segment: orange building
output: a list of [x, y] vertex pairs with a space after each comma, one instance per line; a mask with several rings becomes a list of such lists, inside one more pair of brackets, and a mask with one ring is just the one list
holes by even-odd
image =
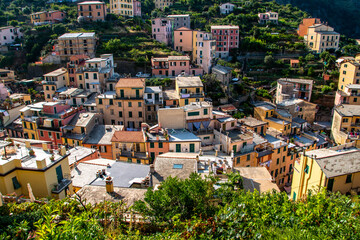
[[151, 128], [146, 132], [145, 133], [146, 144], [146, 148], [148, 152], [148, 156], [150, 157], [150, 163], [154, 163], [153, 162], [158, 155], [169, 152], [169, 136], [164, 129], [160, 128], [161, 127], [157, 127], [155, 128]]
[[107, 14], [106, 4], [104, 2], [96, 1], [86, 1], [77, 4], [78, 8], [78, 17], [84, 17], [89, 21], [105, 21], [105, 18]]
[[193, 32], [191, 29], [184, 27], [182, 27], [175, 30], [174, 31], [174, 48], [176, 51], [185, 52], [191, 52], [193, 48], [193, 38], [192, 36]]
[[299, 36], [303, 37], [308, 34], [308, 28], [313, 25], [316, 24], [320, 24], [321, 22], [322, 21], [318, 18], [304, 18], [301, 24], [300, 24], [298, 29], [297, 32]]

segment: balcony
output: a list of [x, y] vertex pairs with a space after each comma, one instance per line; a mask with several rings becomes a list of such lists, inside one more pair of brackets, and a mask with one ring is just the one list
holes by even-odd
[[200, 92], [202, 93], [180, 93], [180, 98], [203, 98], [204, 96], [204, 92]]
[[167, 65], [163, 66], [161, 65], [159, 66], [153, 66], [152, 69], [169, 69], [169, 66]]
[[256, 149], [257, 155], [258, 153], [258, 158], [268, 155], [272, 154], [273, 152], [274, 151], [270, 148], [265, 148], [261, 149]]
[[148, 105], [159, 105], [163, 104], [163, 101], [161, 100], [145, 99], [145, 104]]
[[298, 91], [305, 92], [309, 92], [309, 89], [303, 88], [299, 88]]
[[65, 178], [58, 184], [56, 184], [52, 190], [52, 193], [57, 194], [61, 193], [64, 190], [73, 182], [70, 180]]

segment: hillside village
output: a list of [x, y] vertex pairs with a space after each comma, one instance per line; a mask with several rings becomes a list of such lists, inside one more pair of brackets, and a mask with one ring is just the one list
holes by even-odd
[[53, 0], [42, 4], [24, 5], [16, 17], [12, 5], [1, 6], [9, 19], [0, 29], [0, 167], [0, 206], [30, 202], [47, 202], [51, 199], [64, 200], [74, 197], [96, 206], [105, 202], [123, 202], [130, 207], [147, 198], [148, 188], [161, 190], [168, 177], [186, 181], [196, 173], [203, 179], [215, 176], [218, 185], [231, 180], [234, 173], [242, 177], [242, 188], [252, 193], [267, 194], [282, 194], [294, 202], [307, 199], [309, 191], [325, 191], [347, 195], [358, 195], [360, 187], [360, 41], [344, 36], [322, 19], [312, 17], [295, 7], [266, 1], [242, 1], [220, 2], [156, 0], [152, 1], [123, 0], [65, 2]]

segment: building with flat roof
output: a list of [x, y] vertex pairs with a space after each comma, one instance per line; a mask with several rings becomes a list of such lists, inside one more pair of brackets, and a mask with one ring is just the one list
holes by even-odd
[[19, 27], [7, 26], [5, 27], [0, 27], [0, 46], [13, 44], [14, 43], [16, 39], [22, 39], [23, 37], [23, 33], [22, 33], [20, 28]]
[[238, 48], [239, 46], [239, 26], [225, 25], [221, 25], [219, 26], [211, 26], [211, 31], [212, 35], [216, 41], [216, 57], [221, 58], [225, 58], [229, 56], [229, 53], [230, 49]]
[[0, 192], [3, 194], [12, 194], [28, 196], [32, 195], [36, 198], [52, 198], [61, 199], [73, 193], [72, 188], [72, 184], [69, 165], [68, 156], [64, 147], [61, 148], [60, 153], [56, 151], [51, 151], [47, 143], [43, 143], [43, 148], [31, 147], [30, 142], [13, 144], [11, 146], [9, 142], [2, 141], [0, 142], [2, 159], [0, 161]]
[[200, 78], [201, 77], [176, 77], [175, 82], [175, 89], [179, 95], [180, 97], [179, 102], [179, 106], [181, 107], [189, 104], [193, 102], [200, 102], [204, 101], [204, 97], [203, 84]]
[[180, 14], [178, 15], [168, 15], [167, 18], [172, 21], [173, 25], [173, 29], [176, 30], [183, 27], [186, 28], [191, 28], [190, 23], [190, 15], [188, 14]]
[[175, 77], [180, 75], [185, 76], [198, 76], [203, 74], [203, 70], [201, 67], [192, 65], [190, 57], [185, 55], [186, 56], [172, 56], [156, 58], [152, 57], [151, 61], [152, 67], [152, 75], [156, 77]]
[[117, 15], [131, 17], [137, 16], [141, 16], [141, 3], [140, 1], [132, 0], [111, 0], [110, 3], [110, 12]]
[[72, 55], [86, 55], [92, 58], [96, 57], [95, 56], [95, 52], [97, 43], [97, 38], [94, 32], [89, 32], [91, 33], [68, 33], [64, 34], [59, 37], [58, 38], [58, 42], [57, 46], [60, 58], [64, 61], [68, 61]]
[[314, 81], [309, 79], [299, 79], [285, 78], [281, 78], [277, 80], [276, 97], [276, 103], [279, 103], [285, 100], [288, 100], [294, 98], [302, 99], [310, 102], [311, 98], [312, 90]]
[[58, 23], [63, 21], [66, 17], [66, 13], [63, 12], [58, 10], [53, 10], [55, 11], [45, 11], [32, 13], [30, 16], [31, 23], [35, 25], [52, 24]]
[[91, 22], [94, 21], [105, 21], [105, 18], [107, 14], [107, 10], [105, 2], [97, 1], [85, 1], [77, 4], [78, 13], [78, 17], [80, 18], [82, 17]]
[[259, 13], [258, 15], [259, 19], [259, 23], [262, 24], [267, 24], [269, 23], [278, 24], [278, 22], [279, 14], [276, 12], [268, 11], [264, 13]]

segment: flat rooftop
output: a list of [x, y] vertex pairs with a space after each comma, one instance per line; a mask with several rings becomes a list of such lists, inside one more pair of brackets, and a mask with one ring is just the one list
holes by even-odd
[[252, 117], [247, 117], [237, 120], [247, 126], [251, 127], [255, 127], [265, 125], [268, 123], [263, 121], [262, 121]]
[[67, 70], [64, 68], [60, 68], [44, 75], [45, 77], [50, 76], [48, 77], [53, 76], [57, 76], [67, 73]]
[[194, 141], [199, 142], [202, 140], [196, 136], [196, 135], [185, 129], [170, 129], [169, 128], [168, 133], [170, 137], [169, 141], [172, 142], [185, 142]]
[[344, 105], [340, 105], [335, 107], [335, 111], [337, 111], [341, 116], [345, 117], [360, 116], [360, 105], [352, 105], [346, 104]]
[[176, 83], [178, 86], [179, 87], [203, 87], [203, 84], [200, 78], [201, 77], [176, 77]]
[[95, 38], [95, 32], [90, 32], [88, 33], [66, 33], [62, 35], [57, 39], [61, 40], [64, 40], [78, 38]]
[[283, 81], [293, 83], [309, 84], [313, 84], [313, 80], [309, 79], [292, 78], [291, 78], [281, 78], [277, 80], [279, 81]]

